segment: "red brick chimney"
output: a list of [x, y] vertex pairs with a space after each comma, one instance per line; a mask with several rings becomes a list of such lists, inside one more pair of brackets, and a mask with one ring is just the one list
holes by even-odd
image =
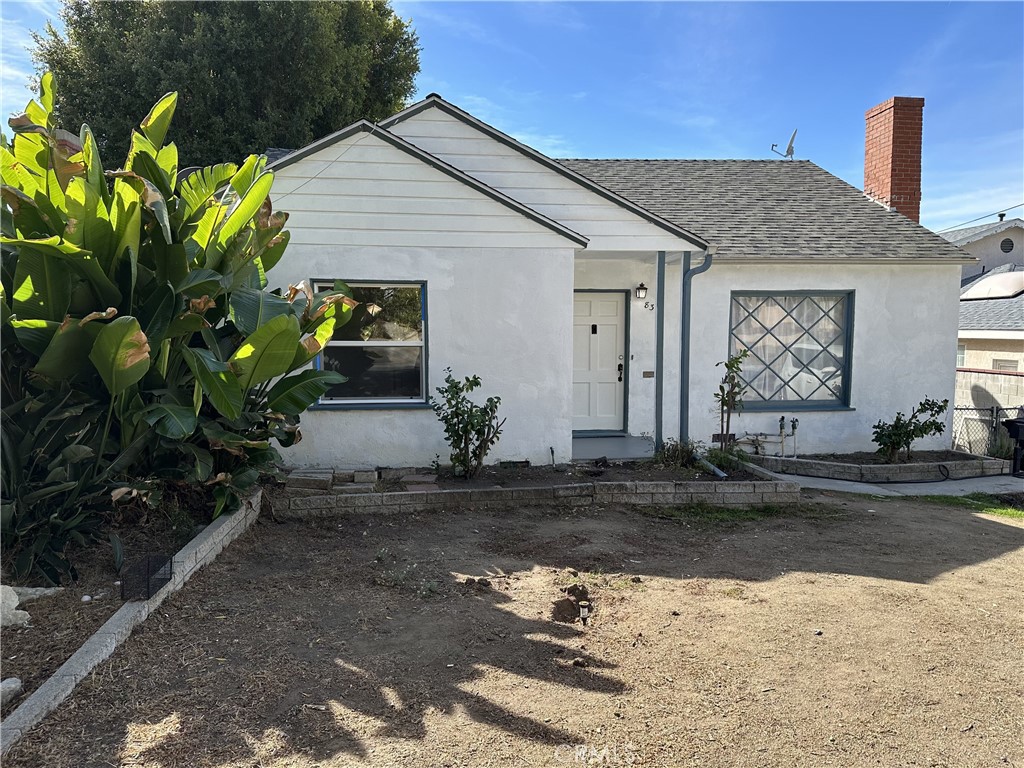
[[921, 182], [921, 157], [924, 98], [894, 97], [867, 111], [866, 122], [864, 193], [888, 208], [898, 211], [915, 222], [920, 222]]

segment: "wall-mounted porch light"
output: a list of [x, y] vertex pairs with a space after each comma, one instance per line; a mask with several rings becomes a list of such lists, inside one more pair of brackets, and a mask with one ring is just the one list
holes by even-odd
[[648, 289], [645, 284], [641, 282], [635, 289], [635, 294], [637, 299], [642, 299], [646, 298]]

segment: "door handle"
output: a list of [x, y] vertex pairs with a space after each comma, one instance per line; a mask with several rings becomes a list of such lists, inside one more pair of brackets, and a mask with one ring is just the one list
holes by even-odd
[[622, 382], [623, 378], [624, 364], [620, 362], [617, 367], [618, 375], [618, 382]]

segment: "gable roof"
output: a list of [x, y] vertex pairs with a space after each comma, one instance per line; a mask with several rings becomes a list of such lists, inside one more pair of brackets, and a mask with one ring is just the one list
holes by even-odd
[[360, 132], [367, 132], [428, 165], [558, 234], [585, 248], [589, 241], [586, 237], [508, 196], [375, 124], [362, 120], [284, 156], [268, 165], [268, 169], [277, 171]]
[[1013, 228], [1024, 228], [1024, 221], [1020, 217], [997, 222], [940, 232], [940, 236], [957, 246], [962, 246], [979, 240], [991, 235]]
[[807, 160], [705, 160], [569, 159], [559, 161], [565, 166], [671, 220], [689, 223], [717, 246], [717, 256], [728, 258], [883, 260], [975, 261], [938, 236], [895, 211], [889, 211], [866, 197], [862, 192]]
[[590, 178], [520, 142], [443, 99], [437, 94], [429, 94], [426, 98], [391, 117], [379, 122], [380, 127], [388, 128], [428, 109], [435, 108], [475, 128], [492, 139], [513, 149], [548, 169], [638, 216], [661, 229], [690, 242], [700, 249], [707, 249], [709, 242], [689, 229], [677, 220], [671, 220], [646, 207], [635, 198], [620, 193], [601, 184], [599, 180]]

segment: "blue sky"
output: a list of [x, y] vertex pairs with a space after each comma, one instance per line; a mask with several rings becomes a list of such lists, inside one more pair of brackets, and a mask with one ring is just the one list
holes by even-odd
[[[936, 230], [1024, 203], [1024, 3], [612, 3], [414, 2], [398, 0], [395, 11], [413, 21], [423, 48], [417, 95], [436, 92], [519, 139], [553, 156], [600, 157], [768, 158], [772, 142], [783, 146], [797, 127], [796, 157], [811, 160], [858, 187], [863, 185], [863, 112], [893, 95], [925, 96], [922, 223]], [[23, 84], [33, 68], [23, 48], [29, 29], [38, 29], [54, 14], [55, 2], [2, 0], [3, 112], [21, 109], [29, 94]]]

